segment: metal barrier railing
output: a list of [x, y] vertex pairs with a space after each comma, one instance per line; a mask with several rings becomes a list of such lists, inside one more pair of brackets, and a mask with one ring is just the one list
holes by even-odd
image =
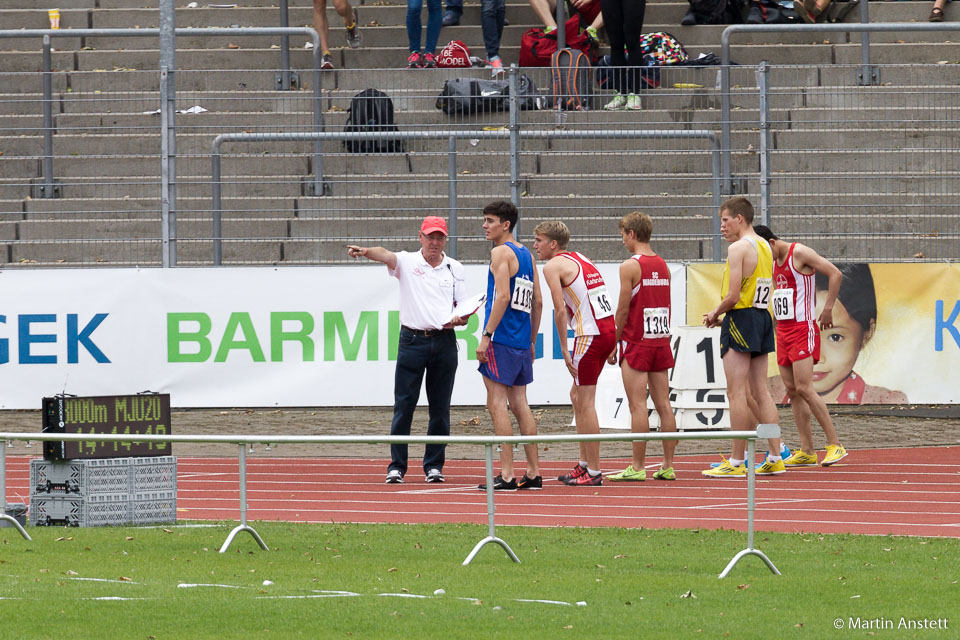
[[[225, 553], [239, 532], [248, 532], [263, 550], [270, 550], [255, 529], [248, 524], [246, 493], [246, 446], [260, 443], [271, 444], [475, 444], [484, 446], [488, 529], [488, 535], [475, 545], [462, 564], [467, 566], [487, 543], [495, 543], [502, 547], [513, 561], [519, 563], [519, 559], [504, 540], [496, 536], [494, 515], [495, 511], [493, 465], [493, 447], [498, 445], [509, 446], [526, 444], [584, 442], [691, 440], [718, 440], [741, 439], [747, 441], [747, 461], [755, 458], [755, 443], [757, 439], [780, 438], [780, 427], [775, 424], [759, 424], [755, 430], [660, 433], [632, 433], [520, 436], [351, 436], [335, 435], [327, 436], [153, 435], [97, 434], [95, 440], [104, 442], [213, 443], [239, 444], [239, 475], [240, 523], [230, 532], [219, 551]], [[754, 464], [747, 465], [747, 546], [731, 559], [719, 576], [725, 578], [740, 559], [748, 555], [758, 556], [775, 575], [781, 574], [768, 557], [754, 546], [755, 474]], [[81, 442], [90, 441], [90, 434], [36, 433], [0, 433], [0, 502], [6, 502], [6, 445], [8, 441], [60, 441]], [[11, 522], [25, 539], [31, 539], [25, 529], [1, 508], [0, 520]]]
[[[546, 140], [557, 139], [705, 139], [711, 143], [712, 193], [714, 208], [718, 208], [720, 203], [720, 148], [716, 135], [708, 130], [616, 130], [593, 129], [569, 130], [521, 130], [512, 117], [509, 130], [466, 130], [402, 131], [389, 134], [391, 138], [403, 140], [448, 140], [449, 220], [449, 254], [457, 259], [458, 208], [457, 203], [457, 139], [482, 140], [509, 139], [511, 143], [510, 166], [511, 201], [519, 207], [520, 199], [519, 143], [522, 138]], [[213, 263], [217, 266], [222, 264], [221, 145], [230, 142], [249, 142], [379, 140], [385, 136], [382, 132], [361, 133], [347, 132], [321, 132], [317, 133], [279, 133], [275, 134], [231, 133], [218, 135], [214, 140], [211, 154], [213, 189], [213, 240], [214, 244]], [[713, 231], [712, 236], [713, 260], [719, 260], [721, 255], [721, 241], [718, 216], [712, 216]], [[313, 177], [315, 194], [328, 193], [322, 177], [322, 165], [317, 164]]]
[[[722, 185], [724, 194], [732, 194], [731, 159], [731, 112], [730, 53], [731, 39], [737, 34], [748, 33], [862, 33], [866, 37], [861, 41], [862, 65], [857, 74], [859, 84], [876, 84], [880, 82], [879, 73], [870, 64], [869, 33], [913, 31], [917, 32], [960, 31], [960, 23], [953, 22], [933, 23], [899, 22], [885, 23], [848, 24], [842, 23], [799, 24], [742, 24], [730, 25], [723, 30], [721, 38], [720, 96], [722, 113], [721, 118], [721, 146], [723, 150], [722, 167]], [[867, 19], [867, 1], [860, 2], [862, 15]]]

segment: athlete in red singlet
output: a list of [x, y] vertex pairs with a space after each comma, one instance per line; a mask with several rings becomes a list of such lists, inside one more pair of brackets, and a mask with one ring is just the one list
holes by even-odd
[[[577, 431], [584, 434], [599, 433], [599, 423], [595, 406], [596, 386], [599, 375], [608, 357], [616, 346], [613, 308], [603, 278], [593, 263], [582, 254], [565, 250], [569, 241], [569, 231], [564, 223], [558, 221], [542, 222], [534, 229], [535, 239], [534, 248], [541, 260], [545, 260], [544, 277], [552, 295], [557, 336], [566, 365], [574, 380], [570, 395], [576, 418]], [[557, 478], [566, 484], [596, 486], [602, 483], [599, 456], [599, 442], [581, 442], [580, 447], [580, 460], [571, 473]], [[575, 332], [574, 349], [571, 355], [567, 343], [567, 327]]]
[[[776, 321], [777, 359], [783, 381], [790, 399], [801, 442], [800, 448], [784, 461], [785, 467], [817, 466], [818, 460], [813, 443], [810, 420], [811, 414], [817, 418], [827, 439], [826, 456], [822, 462], [823, 466], [833, 465], [848, 454], [839, 441], [825, 402], [813, 387], [813, 367], [820, 359], [820, 327], [829, 328], [833, 323], [832, 311], [839, 292], [842, 275], [837, 267], [810, 248], [800, 243], [782, 242], [767, 226], [759, 225], [754, 227], [757, 234], [769, 242], [774, 260], [773, 280], [775, 289], [771, 301]], [[815, 318], [816, 296], [814, 279], [817, 271], [829, 278], [827, 297], [818, 323]]]
[[[668, 371], [675, 363], [670, 347], [670, 331], [671, 303], [670, 272], [665, 261], [649, 247], [653, 221], [645, 213], [633, 212], [624, 217], [619, 224], [624, 245], [633, 255], [620, 266], [620, 294], [616, 313], [617, 339], [621, 347], [620, 359], [622, 377], [631, 413], [631, 431], [637, 433], [650, 432], [646, 399], [648, 388], [659, 416], [662, 432], [676, 431], [676, 421], [669, 402], [669, 386]], [[608, 477], [612, 481], [643, 481], [646, 477], [645, 465], [646, 441], [635, 441], [632, 446], [632, 464], [622, 471]], [[673, 457], [676, 441], [663, 441], [664, 461], [653, 477], [662, 480], [675, 480]], [[610, 363], [616, 362], [616, 353], [610, 355]]]

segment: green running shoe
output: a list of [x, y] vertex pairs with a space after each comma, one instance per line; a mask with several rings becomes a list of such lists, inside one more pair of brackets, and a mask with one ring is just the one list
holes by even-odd
[[642, 469], [636, 471], [632, 465], [629, 465], [625, 470], [607, 477], [608, 480], [617, 482], [622, 481], [645, 481], [646, 477], [646, 471]]

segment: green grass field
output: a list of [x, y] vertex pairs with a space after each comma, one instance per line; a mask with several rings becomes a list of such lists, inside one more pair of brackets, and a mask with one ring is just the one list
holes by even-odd
[[[619, 638], [649, 636], [669, 638], [828, 638], [881, 636], [887, 638], [955, 638], [960, 634], [960, 568], [958, 539], [757, 533], [756, 547], [767, 554], [784, 575], [775, 577], [757, 557], [745, 557], [725, 580], [716, 577], [746, 542], [746, 534], [732, 531], [499, 527], [497, 532], [516, 552], [523, 563], [512, 563], [498, 546], [488, 544], [469, 567], [460, 565], [487, 528], [473, 525], [311, 525], [253, 522], [271, 550], [262, 552], [247, 533], [239, 534], [226, 554], [217, 553], [233, 523], [211, 528], [31, 528], [32, 542], [25, 541], [12, 529], [0, 529], [0, 637], [5, 638], [528, 638]], [[900, 619], [946, 620], [947, 629], [874, 629], [868, 625], [901, 625]]]

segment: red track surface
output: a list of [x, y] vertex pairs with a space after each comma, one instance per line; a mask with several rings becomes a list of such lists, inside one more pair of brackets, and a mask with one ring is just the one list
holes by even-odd
[[[960, 537], [960, 447], [854, 450], [849, 457], [834, 467], [791, 470], [781, 477], [757, 479], [755, 528], [760, 531], [878, 534]], [[424, 484], [421, 470], [412, 467], [403, 485], [383, 485], [387, 460], [247, 457], [249, 519], [312, 522], [398, 523], [487, 522], [485, 494], [475, 488], [485, 472], [481, 461], [449, 461], [445, 467], [445, 484]], [[541, 465], [546, 487], [541, 491], [497, 492], [495, 524], [538, 526], [607, 526], [661, 528], [746, 528], [746, 480], [705, 479], [699, 473], [715, 456], [678, 456], [676, 482], [607, 483], [600, 487], [566, 487], [555, 481], [571, 464], [552, 462]], [[235, 520], [239, 518], [238, 462], [234, 459], [181, 457], [178, 461], [178, 520]], [[29, 456], [8, 456], [7, 501], [29, 501]], [[606, 461], [605, 471], [622, 468], [628, 461]]]

